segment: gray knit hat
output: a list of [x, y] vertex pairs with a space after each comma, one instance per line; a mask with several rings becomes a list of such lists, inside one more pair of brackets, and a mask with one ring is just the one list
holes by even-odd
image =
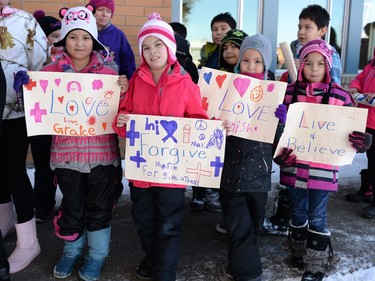
[[264, 63], [264, 69], [265, 77], [267, 77], [267, 73], [271, 65], [272, 61], [272, 53], [271, 49], [272, 49], [270, 40], [266, 37], [260, 34], [256, 34], [256, 35], [249, 36], [245, 37], [245, 38], [241, 45], [240, 49], [239, 60], [236, 66], [235, 67], [235, 73], [240, 73], [240, 63], [242, 59], [244, 52], [249, 49], [253, 49], [259, 51], [262, 56]]

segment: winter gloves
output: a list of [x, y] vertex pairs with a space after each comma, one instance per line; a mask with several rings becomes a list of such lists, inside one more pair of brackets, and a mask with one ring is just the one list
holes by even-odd
[[284, 147], [282, 150], [281, 154], [280, 154], [273, 159], [274, 162], [279, 165], [285, 167], [290, 167], [296, 164], [296, 155], [292, 155], [290, 154], [294, 151], [292, 149]]
[[287, 112], [286, 107], [284, 104], [279, 104], [279, 105], [275, 112], [275, 116], [279, 119], [280, 123], [284, 124], [286, 121]]
[[17, 72], [14, 78], [13, 89], [16, 91], [14, 92], [19, 92], [23, 84], [24, 85], [25, 85], [29, 83], [29, 78], [30, 78], [26, 71], [25, 71], [22, 70]]
[[372, 143], [372, 135], [368, 133], [365, 133], [357, 131], [353, 131], [350, 135], [349, 133], [349, 140], [352, 144], [351, 145], [353, 148], [357, 150], [357, 152], [362, 153], [366, 152], [370, 147]]

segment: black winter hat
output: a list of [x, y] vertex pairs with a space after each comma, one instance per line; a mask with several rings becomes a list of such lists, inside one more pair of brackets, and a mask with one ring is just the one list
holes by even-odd
[[61, 23], [58, 19], [51, 16], [45, 16], [45, 15], [44, 11], [40, 10], [38, 10], [34, 12], [34, 16], [43, 30], [46, 36], [57, 30], [61, 29]]

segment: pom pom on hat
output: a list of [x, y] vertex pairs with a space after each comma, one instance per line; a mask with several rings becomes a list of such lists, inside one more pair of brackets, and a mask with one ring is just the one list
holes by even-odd
[[113, 17], [114, 12], [115, 8], [115, 5], [113, 0], [90, 0], [89, 3], [89, 4], [93, 5], [97, 10], [100, 7], [105, 7], [111, 10], [112, 14], [111, 16]]
[[144, 59], [142, 53], [142, 44], [146, 37], [153, 36], [159, 39], [164, 42], [168, 49], [168, 62], [171, 64], [177, 60], [176, 55], [176, 50], [177, 48], [173, 30], [171, 26], [166, 22], [162, 20], [160, 14], [154, 12], [149, 15], [148, 20], [143, 26], [140, 31], [138, 35], [138, 45], [141, 58], [144, 63]]
[[95, 7], [89, 3], [86, 7], [81, 6], [75, 7], [69, 9], [65, 8], [60, 9], [59, 13], [62, 18], [61, 25], [61, 40], [53, 44], [56, 46], [65, 46], [66, 36], [73, 30], [79, 29], [84, 30], [89, 33], [92, 37], [94, 43], [93, 50], [103, 50], [108, 52], [104, 45], [98, 41], [98, 32], [95, 18], [92, 13], [95, 13]]
[[45, 12], [42, 10], [36, 10], [33, 15], [38, 22], [44, 32], [46, 36], [48, 36], [53, 32], [61, 29], [61, 21], [51, 16], [45, 16]]
[[259, 52], [263, 58], [264, 68], [265, 79], [267, 78], [267, 74], [272, 62], [272, 48], [270, 40], [266, 37], [260, 34], [254, 34], [256, 35], [249, 36], [245, 38], [241, 45], [240, 49], [239, 60], [235, 68], [235, 72], [238, 73], [240, 72], [240, 63], [242, 59], [244, 52], [249, 49], [253, 49]]

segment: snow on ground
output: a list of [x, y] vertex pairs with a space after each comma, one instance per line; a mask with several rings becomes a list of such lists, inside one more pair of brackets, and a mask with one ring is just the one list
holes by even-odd
[[[361, 210], [367, 204], [354, 204], [345, 201], [345, 194], [357, 190], [360, 183], [360, 178], [359, 173], [362, 169], [367, 167], [367, 161], [366, 156], [362, 154], [358, 154], [351, 165], [341, 167], [339, 172], [340, 192], [331, 194], [328, 209], [328, 222], [329, 228], [332, 233], [332, 242], [333, 250], [340, 260], [333, 274], [323, 280], [328, 281], [375, 281], [375, 221], [361, 217]], [[285, 265], [284, 261], [287, 254], [281, 250], [281, 243], [284, 237], [267, 235], [258, 239], [262, 258], [262, 263], [264, 268], [263, 281], [299, 281], [301, 277], [301, 273], [294, 273]], [[269, 196], [268, 213], [272, 212], [273, 204], [273, 200], [278, 191], [277, 185], [279, 174], [277, 167], [274, 167], [275, 172], [272, 176], [272, 181], [274, 187]], [[31, 168], [27, 170], [32, 183], [34, 180], [34, 169]], [[129, 189], [126, 181], [124, 178], [124, 194], [129, 194]], [[214, 258], [211, 262], [207, 261], [205, 265], [218, 266]], [[59, 204], [62, 196], [58, 189], [57, 196], [57, 204]], [[225, 251], [218, 258], [226, 261]], [[188, 189], [187, 196], [191, 196], [191, 189]]]

